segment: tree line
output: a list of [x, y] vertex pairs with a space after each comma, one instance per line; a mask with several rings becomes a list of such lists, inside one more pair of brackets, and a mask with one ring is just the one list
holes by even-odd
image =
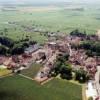
[[24, 50], [28, 47], [33, 44], [35, 44], [38, 42], [34, 41], [29, 41], [28, 37], [27, 39], [24, 39], [19, 41], [15, 41], [7, 37], [0, 37], [0, 55], [15, 55], [24, 53]]
[[[80, 32], [80, 31], [76, 29], [76, 30], [73, 31], [69, 34], [72, 36], [76, 36], [81, 38], [82, 40], [79, 45], [73, 44], [72, 43], [72, 48], [79, 49], [84, 49], [85, 50], [87, 55], [89, 56], [93, 56], [91, 57], [96, 56], [100, 56], [100, 40], [98, 40], [98, 38], [95, 34], [89, 35], [88, 36], [84, 30], [84, 32]], [[90, 38], [95, 38], [93, 40]]]

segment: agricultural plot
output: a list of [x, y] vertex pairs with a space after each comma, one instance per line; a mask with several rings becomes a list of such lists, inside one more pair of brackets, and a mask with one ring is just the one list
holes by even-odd
[[10, 76], [12, 77], [8, 77], [1, 79], [0, 80], [0, 100], [82, 100], [82, 89], [80, 85], [76, 85], [69, 82], [57, 79], [55, 79], [49, 82], [44, 85], [42, 85], [42, 86], [34, 81], [30, 80], [27, 79], [20, 76]]
[[20, 73], [22, 74], [29, 77], [34, 78], [40, 69], [41, 67], [42, 69], [42, 65], [38, 64], [32, 64], [30, 68], [24, 70]]
[[[0, 10], [0, 35], [5, 36], [7, 36], [15, 40], [18, 40], [26, 38], [28, 36], [31, 40], [35, 40], [39, 42], [40, 43], [44, 43], [48, 37], [44, 36], [43, 32], [35, 32], [37, 31], [41, 31], [39, 30], [51, 32], [56, 32], [58, 31], [63, 32], [67, 34], [73, 30], [76, 29], [82, 30], [84, 33], [84, 31], [88, 34], [90, 34], [95, 33], [99, 28], [100, 30], [100, 11], [100, 7], [96, 5], [96, 7], [92, 7], [89, 5], [80, 5], [83, 6], [79, 9], [78, 9], [72, 5], [73, 7], [69, 9], [65, 6], [66, 7], [16, 7], [17, 10], [13, 11], [6, 10], [4, 11]], [[4, 29], [6, 28], [7, 30]]]

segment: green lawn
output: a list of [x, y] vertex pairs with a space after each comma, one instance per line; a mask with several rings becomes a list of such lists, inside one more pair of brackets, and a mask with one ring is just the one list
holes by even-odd
[[30, 68], [24, 70], [20, 73], [22, 74], [29, 77], [34, 78], [35, 76], [38, 72], [42, 66], [42, 65], [34, 63], [33, 63]]
[[20, 76], [12, 76], [8, 77], [5, 78], [1, 79], [0, 80], [0, 100], [82, 100], [82, 89], [80, 85], [76, 85], [74, 84], [63, 80], [55, 79], [42, 86], [34, 81], [29, 80]]

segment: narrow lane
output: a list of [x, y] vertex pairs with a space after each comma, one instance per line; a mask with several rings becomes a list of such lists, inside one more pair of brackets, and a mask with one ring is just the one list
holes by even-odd
[[95, 75], [95, 83], [98, 95], [100, 96], [100, 66], [97, 66], [97, 71]]

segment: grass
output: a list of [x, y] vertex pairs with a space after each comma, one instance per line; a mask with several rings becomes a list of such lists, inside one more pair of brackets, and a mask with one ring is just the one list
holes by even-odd
[[0, 80], [0, 100], [82, 100], [82, 87], [80, 85], [76, 85], [67, 81], [59, 80], [60, 79], [55, 79], [49, 82], [44, 85], [42, 85], [42, 86], [34, 81], [29, 80], [20, 76], [10, 76], [12, 77], [8, 77], [1, 79]]
[[39, 70], [42, 66], [43, 65], [38, 64], [34, 64], [36, 63], [32, 64], [30, 68], [24, 70], [20, 73], [22, 74], [29, 77], [34, 78], [36, 74], [37, 74]]

